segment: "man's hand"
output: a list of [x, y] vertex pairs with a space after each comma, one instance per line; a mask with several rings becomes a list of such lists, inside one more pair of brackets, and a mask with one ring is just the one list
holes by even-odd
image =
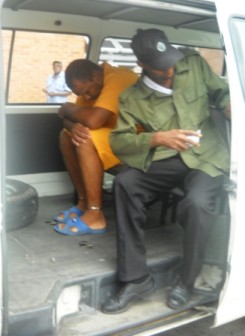
[[47, 94], [47, 95], [51, 97], [57, 95], [55, 92], [50, 92], [46, 89], [43, 89], [43, 92]]
[[79, 107], [72, 103], [68, 102], [64, 104], [63, 104], [58, 111], [58, 116], [62, 119], [66, 118], [72, 120], [73, 122], [73, 115], [75, 115], [79, 109]]
[[[189, 130], [175, 129], [163, 132], [155, 132], [152, 136], [151, 147], [164, 146], [175, 150], [179, 152], [186, 150], [193, 146], [199, 147], [200, 145], [198, 140], [203, 136], [199, 133], [200, 132]], [[192, 136], [197, 137], [195, 142], [195, 138], [192, 138]]]
[[52, 97], [59, 95], [55, 92], [48, 92], [48, 94], [51, 98]]
[[71, 135], [72, 143], [76, 146], [78, 147], [80, 144], [84, 144], [88, 141], [87, 140], [91, 138], [89, 128], [86, 127], [80, 124], [76, 123], [72, 126], [71, 133]]

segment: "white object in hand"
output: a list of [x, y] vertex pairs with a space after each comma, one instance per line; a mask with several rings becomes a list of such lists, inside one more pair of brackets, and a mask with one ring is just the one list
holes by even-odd
[[[195, 135], [190, 135], [186, 137], [186, 138], [191, 140], [195, 142], [197, 145], [200, 141], [200, 137]], [[196, 132], [200, 134], [201, 136], [201, 131], [199, 128]], [[194, 146], [192, 144], [188, 144], [190, 146]]]

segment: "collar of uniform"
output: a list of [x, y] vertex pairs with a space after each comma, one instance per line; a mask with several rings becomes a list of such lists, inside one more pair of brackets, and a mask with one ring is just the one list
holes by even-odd
[[154, 95], [158, 97], [168, 97], [171, 95], [157, 91], [150, 88], [143, 82], [143, 77], [141, 77], [138, 82], [137, 85], [139, 89], [138, 94], [138, 98], [142, 98], [143, 99], [149, 97], [150, 95]]
[[[143, 74], [136, 84], [139, 89], [138, 92], [138, 98], [146, 98], [151, 95], [154, 94], [159, 97], [159, 96], [163, 97], [170, 96], [163, 93], [155, 91], [152, 89], [146, 86], [143, 81]], [[187, 62], [185, 57], [179, 61], [175, 66], [175, 75], [177, 75], [183, 72], [191, 70]], [[191, 53], [188, 49], [188, 53], [191, 54], [197, 54], [197, 52], [193, 50], [193, 52], [191, 49]]]
[[173, 90], [162, 86], [158, 84], [149, 78], [148, 76], [144, 75], [142, 79], [145, 85], [154, 90], [155, 91], [156, 91], [167, 94], [167, 95], [171, 95], [173, 91]]

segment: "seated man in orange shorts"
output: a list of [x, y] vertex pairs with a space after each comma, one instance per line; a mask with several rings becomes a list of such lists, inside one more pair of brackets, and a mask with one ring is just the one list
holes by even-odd
[[70, 235], [85, 234], [96, 234], [105, 232], [107, 224], [102, 209], [102, 191], [103, 175], [104, 171], [120, 163], [119, 159], [113, 154], [109, 142], [109, 134], [116, 122], [118, 111], [118, 97], [126, 88], [136, 82], [138, 76], [129, 69], [121, 67], [113, 67], [106, 63], [98, 65], [88, 60], [79, 59], [74, 61], [69, 64], [65, 72], [66, 82], [70, 89], [78, 96], [76, 104], [71, 103], [67, 103], [62, 106], [59, 111], [59, 115], [63, 120], [64, 128], [60, 135], [60, 146], [65, 163], [70, 176], [78, 195], [78, 203], [73, 207], [54, 216], [54, 220], [58, 222], [53, 226], [57, 232]]

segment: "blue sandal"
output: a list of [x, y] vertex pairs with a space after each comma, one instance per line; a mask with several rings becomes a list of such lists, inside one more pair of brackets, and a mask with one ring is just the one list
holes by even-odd
[[[73, 219], [73, 217], [71, 217], [71, 214], [75, 214], [75, 217], [78, 217], [82, 215], [83, 213], [84, 212], [80, 209], [74, 206], [69, 209], [64, 211], [62, 211], [60, 212], [53, 217], [53, 220], [59, 223], [64, 223], [71, 219]], [[62, 215], [63, 215], [63, 218], [60, 218], [58, 217]]]
[[[102, 229], [95, 229], [97, 230], [92, 229], [78, 217], [71, 219], [64, 223], [62, 223], [66, 225], [64, 227], [62, 230], [59, 226], [59, 224], [57, 224], [53, 226], [54, 230], [58, 232], [59, 233], [66, 235], [72, 235], [95, 234], [102, 234], [106, 232], [106, 228]], [[74, 226], [77, 230], [78, 231], [74, 232], [71, 230]]]

